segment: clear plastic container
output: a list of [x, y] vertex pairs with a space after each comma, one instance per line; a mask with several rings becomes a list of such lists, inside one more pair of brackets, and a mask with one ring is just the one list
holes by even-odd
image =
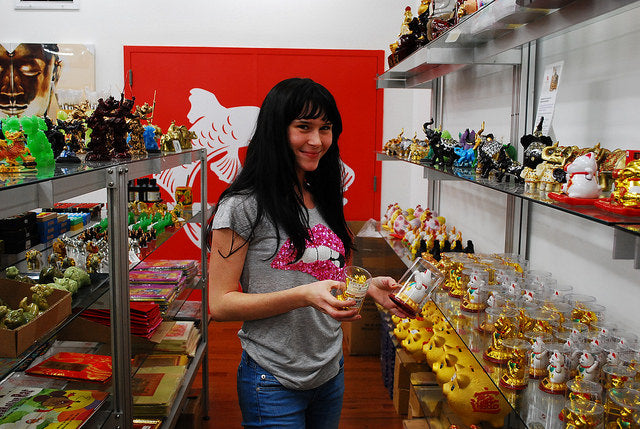
[[443, 274], [433, 265], [420, 257], [413, 264], [403, 275], [398, 283], [401, 284], [401, 288], [396, 292], [390, 295], [390, 299], [394, 301], [399, 307], [409, 315], [414, 317], [420, 313], [429, 300], [431, 293], [443, 282], [444, 278]]
[[637, 417], [640, 412], [640, 391], [623, 387], [621, 388], [612, 388], [607, 393], [607, 398], [605, 404], [607, 427], [618, 427], [633, 429], [638, 429], [640, 421]]
[[344, 269], [346, 286], [344, 291], [336, 297], [340, 300], [346, 300], [352, 298], [356, 301], [356, 305], [354, 306], [359, 312], [366, 296], [372, 277], [370, 273], [363, 268], [355, 266], [346, 266]]
[[564, 428], [571, 429], [575, 429], [579, 428], [584, 429], [599, 429], [604, 428], [604, 407], [598, 403], [578, 398], [574, 400], [567, 400], [562, 413], [564, 424]]
[[571, 400], [575, 400], [579, 398], [599, 403], [602, 403], [603, 387], [600, 383], [592, 381], [576, 379], [572, 379], [567, 382], [567, 399]]

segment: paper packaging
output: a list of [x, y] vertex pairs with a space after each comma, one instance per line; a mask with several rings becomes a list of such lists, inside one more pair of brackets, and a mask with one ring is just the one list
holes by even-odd
[[360, 311], [361, 319], [353, 322], [346, 322], [342, 324], [343, 333], [346, 351], [350, 355], [377, 355], [380, 351], [380, 316], [373, 300], [367, 296]]
[[[34, 343], [68, 317], [71, 313], [71, 293], [59, 290], [53, 290], [52, 294], [48, 297], [49, 309], [44, 312], [31, 322], [13, 330], [5, 329], [0, 329], [0, 357], [16, 357], [28, 348]], [[32, 293], [30, 289], [32, 285], [5, 279], [0, 279], [0, 298], [11, 308], [18, 308], [20, 300], [27, 296], [31, 297]]]

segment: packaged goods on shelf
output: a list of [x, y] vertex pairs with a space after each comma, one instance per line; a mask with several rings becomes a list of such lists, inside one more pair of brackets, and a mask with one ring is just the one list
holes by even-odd
[[185, 276], [187, 281], [191, 281], [198, 274], [200, 267], [199, 261], [193, 260], [179, 260], [175, 259], [173, 260], [145, 260], [136, 266], [136, 270], [161, 271], [167, 271], [182, 270]]
[[189, 361], [189, 357], [184, 354], [143, 354], [135, 356], [132, 364], [135, 368], [140, 367], [177, 366], [182, 366], [187, 365]]
[[15, 427], [32, 427], [32, 422], [37, 421], [43, 427], [62, 427], [68, 424], [78, 427], [90, 418], [100, 407], [108, 397], [108, 393], [95, 390], [81, 390], [53, 389], [37, 387], [17, 387], [11, 390], [0, 389], [0, 409], [4, 411], [0, 419], [0, 425], [11, 424]]
[[26, 212], [21, 214], [0, 219], [0, 238], [4, 243], [4, 249], [2, 253], [12, 254], [19, 253], [26, 250], [40, 242], [39, 238], [35, 212]]
[[[0, 357], [16, 357], [38, 341], [68, 316], [71, 312], [71, 293], [54, 289], [47, 298], [49, 308], [31, 321], [15, 329], [0, 328]], [[33, 293], [30, 289], [32, 285], [4, 279], [0, 279], [0, 297], [9, 308], [18, 308], [21, 300], [25, 297], [31, 297]]]
[[25, 372], [26, 374], [75, 380], [84, 380], [96, 382], [106, 382], [111, 378], [112, 372], [112, 363], [111, 356], [71, 352], [59, 352], [39, 363], [28, 368]]
[[183, 379], [186, 368], [185, 366], [165, 366], [161, 367], [144, 367], [139, 369], [133, 377], [132, 391], [133, 397], [133, 414], [137, 417], [151, 417], [166, 416], [170, 410]]
[[[132, 334], [146, 338], [152, 337], [156, 330], [162, 322], [162, 315], [158, 304], [150, 302], [130, 302], [130, 314], [131, 332]], [[110, 311], [107, 309], [88, 309], [83, 312], [82, 317], [96, 322], [106, 326], [110, 326]]]
[[158, 304], [163, 315], [166, 314], [171, 304], [182, 291], [186, 285], [187, 281], [185, 276], [182, 270], [166, 270], [162, 271], [142, 270], [132, 270], [130, 273], [130, 297], [131, 301], [154, 302]]
[[163, 322], [162, 324], [169, 328], [168, 330], [157, 345], [155, 349], [157, 352], [174, 353], [184, 353], [193, 357], [200, 337], [200, 332], [193, 321], [177, 321], [173, 322]]

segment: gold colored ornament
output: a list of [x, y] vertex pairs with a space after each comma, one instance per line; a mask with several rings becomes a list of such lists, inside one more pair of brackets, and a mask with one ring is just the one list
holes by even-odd
[[612, 202], [622, 205], [625, 207], [640, 208], [640, 160], [631, 161], [631, 162], [617, 174], [614, 190], [611, 195]]
[[31, 271], [34, 270], [39, 270], [41, 265], [41, 252], [37, 250], [31, 249], [33, 250], [28, 250], [25, 255], [27, 262], [27, 269]]
[[503, 340], [516, 337], [517, 333], [517, 328], [513, 319], [501, 315], [494, 324], [494, 330], [492, 334], [492, 342], [485, 352], [483, 357], [488, 361], [500, 364], [507, 363], [512, 353], [502, 344]]

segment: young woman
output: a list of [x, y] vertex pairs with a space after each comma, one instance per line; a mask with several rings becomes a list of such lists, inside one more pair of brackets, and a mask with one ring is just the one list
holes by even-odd
[[[216, 321], [244, 321], [239, 334], [243, 351], [238, 371], [238, 393], [244, 427], [311, 428], [338, 428], [344, 388], [341, 321], [358, 320], [357, 310], [347, 308], [356, 301], [339, 301], [333, 293], [344, 289], [343, 270], [353, 251], [353, 240], [344, 218], [342, 175], [338, 143], [343, 125], [334, 98], [326, 88], [310, 79], [292, 78], [278, 83], [267, 95], [260, 110], [254, 135], [249, 144], [243, 170], [221, 196], [212, 224], [210, 264], [210, 309]], [[369, 289], [368, 295], [397, 314], [403, 315], [387, 297], [396, 284], [391, 277], [375, 277]]]

